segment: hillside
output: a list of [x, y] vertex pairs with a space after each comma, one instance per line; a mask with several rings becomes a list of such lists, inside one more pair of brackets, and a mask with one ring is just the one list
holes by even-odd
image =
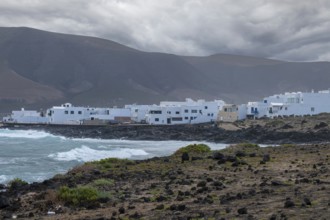
[[[22, 107], [31, 108], [47, 107], [65, 102], [70, 102], [77, 105], [111, 106], [132, 103], [156, 103], [162, 100], [181, 100], [187, 97], [210, 99], [223, 99], [228, 102], [240, 103], [256, 99], [279, 92], [318, 89], [326, 89], [330, 86], [329, 62], [303, 63], [293, 63], [253, 57], [219, 54], [206, 57], [186, 57], [161, 53], [148, 53], [130, 48], [112, 41], [91, 37], [54, 33], [28, 28], [0, 28], [0, 69], [1, 79], [0, 112]], [[14, 74], [17, 79], [13, 80]]]

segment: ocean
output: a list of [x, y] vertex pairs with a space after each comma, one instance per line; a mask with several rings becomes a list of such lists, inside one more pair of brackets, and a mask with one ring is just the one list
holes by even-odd
[[28, 182], [39, 182], [52, 177], [56, 174], [64, 173], [72, 168], [85, 162], [97, 160], [110, 157], [117, 158], [125, 158], [134, 160], [138, 160], [155, 157], [170, 155], [180, 148], [190, 144], [199, 143], [204, 143], [210, 146], [212, 150], [224, 149], [228, 144], [211, 143], [205, 142], [177, 141], [139, 141], [114, 139], [110, 140], [85, 138], [67, 138], [63, 136], [57, 136], [46, 132], [33, 130], [18, 130], [0, 129], [0, 183], [4, 184], [15, 178], [19, 178]]

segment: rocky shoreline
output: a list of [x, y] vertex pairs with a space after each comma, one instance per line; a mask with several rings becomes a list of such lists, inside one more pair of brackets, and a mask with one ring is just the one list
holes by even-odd
[[222, 143], [235, 143], [248, 142], [266, 144], [301, 143], [317, 143], [330, 142], [330, 114], [322, 114], [317, 116], [301, 117], [294, 117], [274, 119], [248, 120], [232, 123], [209, 124], [191, 125], [160, 126], [152, 125], [120, 125], [98, 126], [72, 126], [50, 125], [4, 125], [3, 128], [16, 129], [34, 129], [46, 131], [56, 135], [60, 135], [75, 138], [89, 138], [112, 139], [145, 140], [172, 140], [195, 141], [204, 141]]
[[171, 156], [138, 161], [111, 159], [88, 163], [73, 169], [64, 175], [58, 175], [41, 183], [26, 184], [21, 181], [17, 180], [9, 184], [8, 188], [1, 186], [6, 190], [0, 193], [0, 219], [20, 218], [25, 219], [93, 219], [97, 220], [114, 219], [272, 219], [329, 219], [330, 213], [330, 148], [329, 144], [300, 145], [289, 145], [274, 147], [262, 147], [252, 144], [239, 144], [220, 151], [211, 152], [204, 146], [194, 145], [180, 150]]

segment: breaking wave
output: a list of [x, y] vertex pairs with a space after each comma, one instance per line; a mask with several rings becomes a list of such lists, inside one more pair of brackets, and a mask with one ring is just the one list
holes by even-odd
[[55, 136], [49, 133], [41, 131], [31, 130], [14, 130], [4, 129], [0, 129], [0, 137], [7, 138], [17, 138], [36, 139], [40, 139], [50, 137], [55, 137]]
[[52, 158], [56, 160], [63, 161], [74, 161], [74, 160], [82, 162], [86, 162], [91, 161], [98, 160], [111, 157], [114, 158], [130, 158], [133, 156], [145, 156], [149, 154], [145, 151], [140, 149], [120, 148], [122, 149], [117, 148], [110, 150], [107, 151], [103, 150], [97, 150], [90, 148], [87, 146], [83, 145], [83, 146], [79, 148], [75, 148], [69, 151], [65, 152], [60, 152], [48, 155], [49, 158]]

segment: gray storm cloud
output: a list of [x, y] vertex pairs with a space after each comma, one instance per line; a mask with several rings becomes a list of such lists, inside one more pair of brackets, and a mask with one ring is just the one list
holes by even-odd
[[146, 0], [73, 0], [1, 0], [0, 5], [0, 26], [26, 26], [45, 30], [65, 33], [87, 35], [105, 38], [145, 51], [153, 51], [171, 53], [183, 55], [208, 55], [216, 53], [222, 53], [258, 56], [297, 61], [308, 61], [321, 60], [330, 61], [330, 0], [248, 0], [168, 0], [164, 1]]

